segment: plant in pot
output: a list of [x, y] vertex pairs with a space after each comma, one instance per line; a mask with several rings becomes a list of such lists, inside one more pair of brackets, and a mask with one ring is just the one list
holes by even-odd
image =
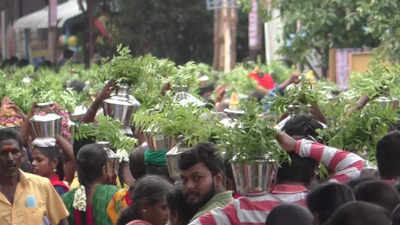
[[[182, 146], [191, 147], [200, 142], [207, 141], [215, 134], [215, 121], [211, 119], [211, 113], [206, 107], [197, 107], [193, 105], [188, 105], [184, 106], [170, 102], [162, 104], [157, 110], [152, 110], [142, 111], [134, 115], [134, 125], [141, 128], [143, 130], [147, 131], [150, 136], [160, 135], [171, 139], [175, 139], [175, 144], [177, 137], [181, 137], [180, 141]], [[163, 145], [164, 149], [163, 150], [169, 150], [172, 145]], [[149, 140], [149, 144], [151, 148], [153, 140]], [[162, 150], [160, 148], [151, 150]]]
[[[273, 102], [271, 106], [270, 110], [278, 115], [282, 115], [283, 113], [296, 114], [310, 114], [310, 109], [312, 105], [317, 105], [319, 97], [319, 93], [313, 88], [312, 83], [303, 76], [301, 78], [301, 82], [293, 87], [288, 89], [283, 96], [280, 95], [274, 96]], [[267, 103], [271, 101], [270, 99], [263, 99], [264, 103]]]
[[179, 178], [180, 171], [177, 166], [178, 161], [181, 153], [201, 142], [209, 141], [217, 138], [219, 131], [215, 117], [211, 116], [211, 112], [206, 107], [198, 107], [191, 105], [182, 106], [182, 105], [170, 102], [163, 105], [157, 110], [151, 111], [153, 112], [146, 111], [139, 113], [134, 116], [134, 120], [135, 126], [147, 131], [146, 137], [150, 150], [155, 151], [162, 151], [166, 153], [166, 158], [170, 176], [175, 179]]
[[129, 154], [137, 144], [137, 139], [127, 136], [120, 130], [121, 122], [113, 119], [107, 116], [99, 115], [97, 123], [83, 123], [78, 125], [75, 129], [74, 135], [74, 139], [78, 141], [86, 139], [94, 139], [95, 142], [106, 142], [110, 143], [110, 148], [114, 150], [120, 157], [120, 159], [124, 159], [126, 160]]
[[[104, 114], [118, 120], [122, 122], [124, 128], [129, 128], [131, 121], [131, 115], [136, 112], [140, 105], [136, 98], [130, 95], [130, 88], [138, 83], [140, 78], [142, 75], [142, 67], [139, 62], [133, 58], [130, 51], [128, 47], [123, 47], [120, 44], [117, 48], [118, 55], [115, 56], [108, 62], [103, 66], [104, 73], [106, 73], [109, 79], [117, 83], [117, 87], [116, 94], [112, 96], [104, 101], [103, 106]], [[129, 129], [125, 129], [125, 131], [129, 131]]]
[[287, 153], [281, 149], [275, 138], [277, 133], [268, 123], [266, 120], [258, 116], [262, 112], [257, 104], [252, 102], [249, 102], [242, 106], [246, 113], [240, 117], [234, 127], [226, 130], [226, 132], [221, 135], [219, 143], [220, 148], [224, 151], [227, 156], [231, 158], [233, 172], [235, 180], [237, 191], [244, 195], [253, 195], [262, 194], [268, 191], [274, 181], [277, 167], [284, 160], [289, 160]]

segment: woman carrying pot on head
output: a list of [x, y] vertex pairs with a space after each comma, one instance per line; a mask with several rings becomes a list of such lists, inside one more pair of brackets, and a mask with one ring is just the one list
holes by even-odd
[[132, 205], [127, 208], [122, 213], [118, 220], [117, 225], [163, 225], [167, 224], [168, 220], [168, 211], [166, 199], [167, 195], [173, 188], [172, 184], [171, 184], [165, 179], [161, 177], [154, 175], [147, 175], [137, 181], [133, 190], [132, 195]]
[[69, 224], [80, 225], [110, 225], [112, 224], [110, 219], [106, 212], [107, 207], [114, 194], [118, 191], [118, 187], [111, 185], [106, 185], [110, 168], [109, 161], [105, 147], [101, 144], [87, 144], [82, 147], [77, 154], [76, 161], [77, 165], [78, 177], [80, 185], [79, 187], [63, 195], [63, 200], [70, 214], [68, 218]]
[[63, 158], [61, 152], [56, 144], [56, 139], [52, 138], [36, 138], [32, 143], [33, 148], [32, 151], [32, 173], [48, 178], [58, 193], [61, 195], [69, 191], [69, 187], [67, 185], [63, 180], [64, 179], [63, 162]]

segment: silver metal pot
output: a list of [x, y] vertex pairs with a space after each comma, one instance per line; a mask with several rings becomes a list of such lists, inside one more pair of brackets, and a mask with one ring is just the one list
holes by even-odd
[[61, 133], [62, 122], [62, 118], [58, 115], [54, 113], [50, 113], [43, 116], [37, 115], [33, 116], [30, 120], [31, 123], [33, 128], [34, 133], [38, 139], [39, 138], [52, 137], [54, 138], [60, 135]]
[[87, 108], [84, 106], [80, 106], [82, 105], [75, 107], [74, 112], [70, 114], [70, 120], [76, 122], [74, 121], [79, 121], [83, 118], [87, 111]]
[[389, 107], [393, 107], [394, 104], [398, 104], [398, 102], [399, 100], [395, 98], [387, 97], [382, 97], [384, 96], [378, 98], [377, 97], [374, 101], [379, 103], [381, 106], [385, 108], [391, 106]]
[[165, 150], [163, 151], [171, 149], [177, 144], [177, 141], [175, 137], [170, 136], [162, 134], [153, 134], [150, 132], [149, 131], [145, 131], [145, 137], [149, 148], [154, 151]]
[[130, 89], [124, 86], [121, 86], [118, 91], [117, 94], [108, 99], [105, 100], [103, 104], [103, 109], [104, 115], [110, 116], [112, 118], [118, 120], [122, 122], [124, 126], [130, 126], [132, 114], [136, 112], [141, 104], [133, 97], [134, 96], [128, 95], [128, 90]]
[[240, 194], [249, 196], [250, 195], [261, 195], [266, 193], [270, 191], [275, 181], [276, 174], [277, 170], [277, 166], [269, 160], [257, 160], [250, 162], [233, 162], [232, 164], [233, 174], [236, 186], [236, 189]]
[[188, 150], [190, 148], [186, 148], [182, 147], [178, 144], [179, 145], [175, 145], [172, 149], [167, 152], [166, 157], [167, 164], [169, 176], [176, 181], [177, 180], [179, 180], [181, 176], [181, 171], [179, 168], [179, 161], [182, 153]]

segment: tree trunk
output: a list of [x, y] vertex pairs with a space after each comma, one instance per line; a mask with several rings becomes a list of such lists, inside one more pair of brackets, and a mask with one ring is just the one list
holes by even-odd
[[232, 69], [234, 68], [236, 64], [237, 54], [237, 33], [238, 17], [238, 13], [236, 8], [231, 8], [231, 34], [232, 38], [231, 51], [231, 63], [230, 68]]
[[236, 43], [238, 16], [236, 8], [231, 8], [224, 2], [225, 7], [221, 9], [215, 9], [214, 16], [214, 46], [213, 67], [214, 69], [227, 72], [231, 71], [236, 63]]
[[219, 67], [219, 44], [220, 46], [219, 39], [220, 27], [221, 13], [219, 9], [215, 9], [214, 12], [214, 33], [213, 42], [214, 46], [213, 53], [214, 51], [213, 58], [213, 68], [217, 70]]

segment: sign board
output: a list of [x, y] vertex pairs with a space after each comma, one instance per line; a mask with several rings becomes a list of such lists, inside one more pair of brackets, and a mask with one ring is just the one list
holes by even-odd
[[252, 8], [249, 14], [249, 26], [248, 30], [249, 34], [249, 49], [258, 49], [261, 43], [260, 44], [259, 36], [259, 32], [260, 32], [259, 28], [258, 9], [258, 5], [257, 0], [251, 0], [252, 2]]
[[57, 0], [49, 0], [49, 27], [56, 27], [57, 25]]

